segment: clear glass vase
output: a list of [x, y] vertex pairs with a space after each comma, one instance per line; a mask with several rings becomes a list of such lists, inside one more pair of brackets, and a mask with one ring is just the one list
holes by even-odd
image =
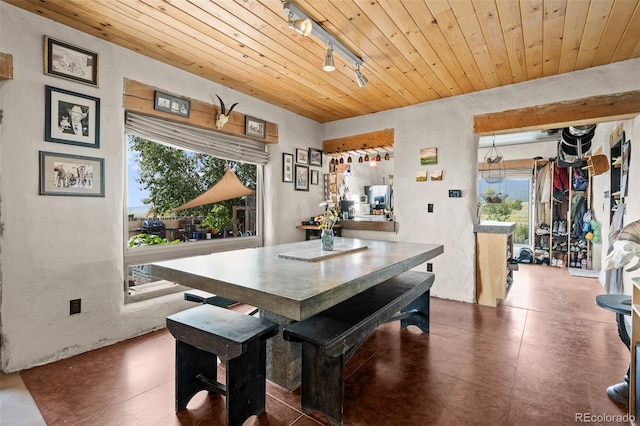
[[334, 248], [334, 236], [333, 229], [322, 229], [321, 236], [322, 250], [325, 251], [332, 251]]

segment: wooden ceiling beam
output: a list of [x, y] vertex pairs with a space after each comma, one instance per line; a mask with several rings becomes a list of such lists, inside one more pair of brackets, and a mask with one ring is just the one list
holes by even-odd
[[350, 151], [363, 150], [376, 148], [389, 147], [394, 145], [394, 129], [386, 129], [384, 130], [327, 140], [324, 140], [322, 145], [324, 154], [335, 154]]
[[533, 130], [545, 128], [550, 129], [612, 121], [630, 119], [640, 115], [640, 90], [608, 95], [604, 95], [537, 106], [479, 115], [474, 117], [474, 133], [481, 135], [491, 135], [518, 131]]

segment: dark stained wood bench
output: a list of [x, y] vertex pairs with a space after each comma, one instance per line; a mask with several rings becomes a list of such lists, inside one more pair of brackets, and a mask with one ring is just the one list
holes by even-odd
[[284, 340], [302, 343], [301, 408], [307, 414], [315, 410], [325, 415], [332, 425], [340, 425], [342, 421], [342, 405], [344, 385], [343, 378], [344, 365], [357, 349], [380, 324], [400, 319], [402, 328], [415, 324], [425, 333], [429, 333], [429, 305], [430, 289], [436, 277], [433, 273], [409, 271], [392, 278], [308, 319], [288, 325], [283, 331]]
[[[166, 317], [167, 327], [176, 340], [175, 393], [175, 412], [183, 410], [194, 395], [201, 390], [218, 393], [226, 396], [226, 412], [229, 426], [241, 425], [249, 416], [262, 414], [265, 410], [266, 394], [266, 339], [278, 334], [278, 325], [270, 321], [243, 314], [213, 305], [205, 304]], [[226, 363], [226, 385], [217, 381], [217, 357]]]

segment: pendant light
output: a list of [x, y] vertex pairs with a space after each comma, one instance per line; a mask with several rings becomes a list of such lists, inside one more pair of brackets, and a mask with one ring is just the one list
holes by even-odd
[[330, 72], [335, 70], [335, 66], [333, 56], [333, 51], [332, 44], [333, 43], [329, 42], [327, 51], [326, 52], [323, 68], [324, 71]]

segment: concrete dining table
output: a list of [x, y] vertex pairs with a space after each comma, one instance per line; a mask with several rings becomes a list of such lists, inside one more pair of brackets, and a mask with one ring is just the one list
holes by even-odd
[[433, 244], [371, 240], [337, 237], [334, 251], [322, 251], [320, 241], [314, 240], [264, 247], [235, 250], [153, 263], [150, 271], [152, 276], [178, 283], [184, 286], [205, 291], [259, 308], [261, 317], [277, 322], [280, 326], [279, 335], [269, 340], [267, 351], [267, 376], [269, 380], [288, 390], [294, 390], [300, 383], [300, 344], [286, 341], [282, 338], [282, 330], [290, 323], [308, 318], [393, 277], [418, 266], [443, 253], [443, 245]]

